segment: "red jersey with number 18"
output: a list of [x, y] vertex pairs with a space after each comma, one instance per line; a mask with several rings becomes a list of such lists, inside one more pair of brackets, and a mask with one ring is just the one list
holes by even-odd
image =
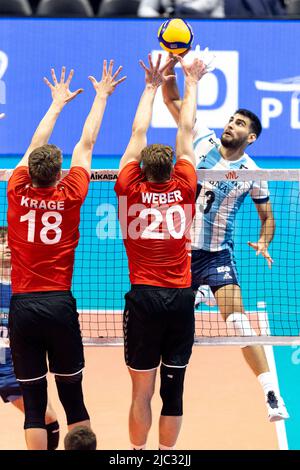
[[142, 284], [173, 288], [185, 288], [191, 286], [190, 227], [194, 216], [197, 181], [196, 171], [189, 161], [182, 159], [176, 163], [171, 178], [163, 183], [155, 183], [147, 181], [138, 162], [130, 162], [120, 171], [115, 189], [118, 196], [119, 208], [119, 217], [128, 258], [131, 284]]
[[68, 175], [61, 180], [55, 187], [41, 188], [36, 188], [32, 186], [27, 167], [21, 166], [15, 169], [8, 183], [7, 195], [8, 199], [8, 241], [12, 258], [12, 293], [20, 293], [61, 290], [70, 290], [73, 272], [74, 254], [79, 238], [80, 208], [87, 194], [90, 177], [86, 170], [80, 167], [72, 167]]

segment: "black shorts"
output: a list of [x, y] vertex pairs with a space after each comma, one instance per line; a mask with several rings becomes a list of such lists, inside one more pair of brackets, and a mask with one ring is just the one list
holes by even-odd
[[10, 341], [15, 373], [18, 380], [32, 380], [44, 377], [48, 371], [47, 362], [48, 353], [49, 368], [52, 373], [63, 375], [74, 375], [84, 368], [84, 361], [82, 340], [76, 307], [76, 301], [70, 291], [52, 291], [48, 292], [38, 292], [12, 295], [9, 316], [9, 329]]
[[184, 367], [188, 364], [194, 340], [195, 323], [194, 312], [194, 295], [191, 288], [169, 288], [141, 285], [133, 285], [131, 289], [125, 296], [126, 301], [123, 320], [124, 334], [124, 345], [125, 359], [127, 366], [134, 370], [150, 370], [158, 367], [161, 360], [166, 366], [175, 367]]
[[239, 285], [238, 275], [236, 267], [236, 263], [233, 254], [228, 248], [220, 251], [212, 252], [201, 250], [192, 250], [192, 261], [191, 265], [192, 275], [192, 290], [197, 291], [200, 285], [209, 285], [212, 289], [226, 285]]

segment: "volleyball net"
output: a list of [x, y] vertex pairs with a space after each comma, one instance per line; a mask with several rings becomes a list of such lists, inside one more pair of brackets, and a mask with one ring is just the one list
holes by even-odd
[[[201, 183], [201, 201], [197, 203], [197, 214], [194, 224], [194, 233], [204, 237], [203, 242], [206, 249], [216, 250], [219, 241], [227, 237], [236, 265], [245, 310], [256, 335], [239, 337], [229, 330], [222, 318], [208, 286], [201, 286], [197, 295], [197, 304], [195, 308], [196, 324], [195, 344], [299, 344], [300, 320], [300, 204], [300, 170], [249, 170], [243, 169], [234, 171], [198, 170], [198, 178]], [[88, 345], [117, 345], [123, 342], [122, 320], [125, 294], [130, 289], [127, 258], [118, 219], [117, 199], [113, 188], [117, 177], [117, 170], [93, 170], [89, 192], [82, 209], [80, 231], [81, 235], [76, 254], [73, 281], [73, 293], [77, 300], [84, 343]], [[250, 196], [244, 197], [244, 188], [252, 187], [255, 180], [255, 198], [262, 196], [267, 183], [270, 195], [270, 201], [276, 225], [275, 235], [269, 249], [274, 262], [271, 270], [266, 261], [262, 256], [256, 256], [255, 250], [248, 246], [248, 241], [256, 242], [259, 238], [261, 223], [257, 209]], [[0, 170], [1, 207], [0, 224], [6, 226], [6, 185], [12, 170]], [[223, 219], [208, 210], [213, 204], [219, 204]], [[225, 264], [219, 267], [224, 279], [230, 275]], [[231, 220], [232, 235], [225, 228], [227, 219]], [[236, 217], [232, 217], [237, 205], [241, 205]], [[208, 227], [213, 227], [210, 234]]]

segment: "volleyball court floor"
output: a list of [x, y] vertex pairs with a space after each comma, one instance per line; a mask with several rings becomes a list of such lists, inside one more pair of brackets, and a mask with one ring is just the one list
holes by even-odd
[[[244, 361], [240, 348], [235, 346], [201, 346], [195, 348], [187, 371], [184, 398], [184, 416], [182, 429], [176, 446], [177, 450], [254, 449], [279, 449], [275, 425], [268, 422], [263, 393], [257, 380]], [[123, 358], [123, 347], [85, 347], [86, 366], [84, 376], [84, 385], [85, 401], [91, 417], [93, 430], [97, 433], [98, 450], [129, 450], [128, 425], [128, 413], [131, 396], [131, 383]], [[0, 450], [25, 449], [22, 414], [11, 405], [1, 403], [0, 408], [1, 425], [0, 430]], [[158, 382], [152, 403], [153, 413], [153, 422], [148, 441], [147, 448], [156, 450], [158, 446], [158, 422], [161, 405], [159, 394]], [[63, 437], [67, 431], [63, 410], [58, 400], [53, 377], [49, 377], [49, 395], [58, 415], [61, 427], [61, 439], [59, 449], [63, 449]]]

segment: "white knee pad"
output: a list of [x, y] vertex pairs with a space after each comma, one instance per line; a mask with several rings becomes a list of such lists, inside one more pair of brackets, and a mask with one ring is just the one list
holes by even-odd
[[235, 336], [241, 336], [245, 337], [250, 336], [257, 336], [256, 332], [253, 329], [246, 315], [246, 314], [234, 312], [227, 317], [226, 322], [227, 327], [235, 331]]

